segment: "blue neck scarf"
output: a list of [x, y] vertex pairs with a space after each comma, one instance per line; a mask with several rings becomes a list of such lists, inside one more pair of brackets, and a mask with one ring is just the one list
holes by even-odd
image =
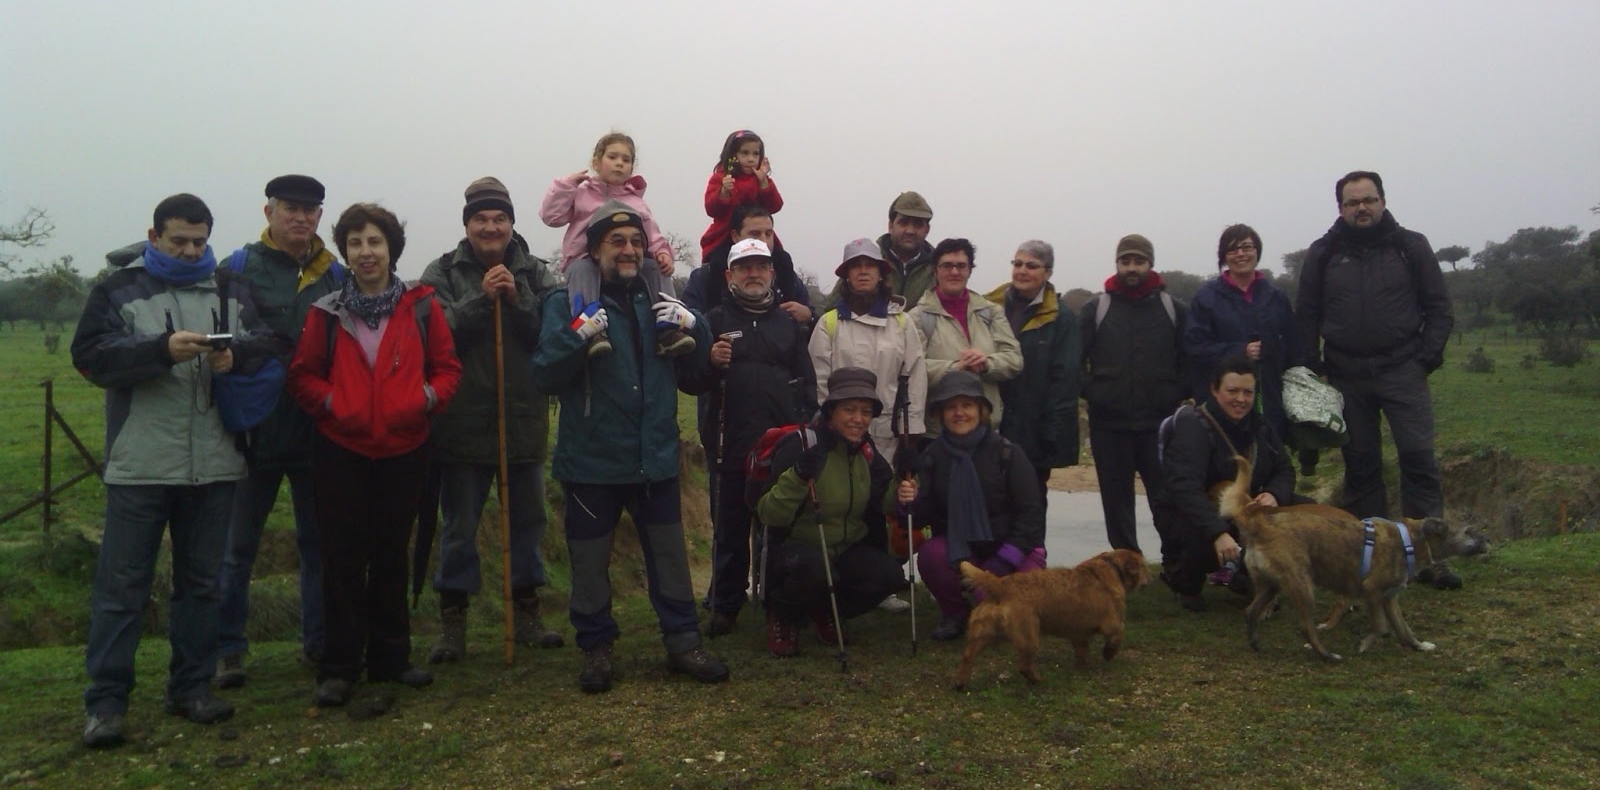
[[971, 543], [989, 543], [994, 541], [992, 526], [988, 517], [986, 501], [972, 455], [990, 431], [986, 426], [980, 426], [966, 436], [956, 437], [945, 431], [941, 433], [937, 441], [946, 449], [951, 460], [946, 490], [947, 548], [949, 561], [953, 566], [972, 556]]
[[156, 278], [176, 286], [190, 286], [213, 275], [217, 264], [212, 248], [208, 244], [201, 259], [196, 262], [185, 261], [162, 253], [147, 241], [143, 256], [144, 267]]

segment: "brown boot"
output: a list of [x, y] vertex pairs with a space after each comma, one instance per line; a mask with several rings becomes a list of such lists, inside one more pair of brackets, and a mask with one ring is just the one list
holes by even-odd
[[668, 329], [658, 332], [656, 355], [667, 357], [673, 357], [688, 353], [694, 349], [696, 344], [692, 337], [677, 329]]
[[517, 644], [525, 646], [534, 646], [542, 648], [561, 648], [564, 644], [563, 637], [558, 633], [547, 628], [540, 617], [540, 604], [537, 595], [521, 596], [514, 600], [514, 637]]
[[465, 652], [466, 607], [441, 607], [439, 624], [440, 632], [428, 658], [429, 664], [453, 663], [463, 659]]
[[799, 629], [795, 624], [786, 622], [781, 619], [774, 613], [769, 612], [767, 616], [767, 644], [769, 651], [774, 657], [781, 658], [791, 657], [797, 655], [799, 651]]

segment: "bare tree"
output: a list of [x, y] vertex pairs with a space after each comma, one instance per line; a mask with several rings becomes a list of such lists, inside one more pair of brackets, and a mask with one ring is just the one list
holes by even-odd
[[699, 265], [699, 246], [697, 242], [674, 232], [664, 232], [664, 237], [668, 241], [677, 269], [685, 272]]
[[[0, 246], [9, 245], [19, 248], [33, 248], [43, 246], [56, 230], [46, 211], [36, 207], [29, 207], [21, 218], [9, 225], [0, 225]], [[0, 271], [15, 273], [11, 265], [18, 259], [15, 253], [0, 251]]]

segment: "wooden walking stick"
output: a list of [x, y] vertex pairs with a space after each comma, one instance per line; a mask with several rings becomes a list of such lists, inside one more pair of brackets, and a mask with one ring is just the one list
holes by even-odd
[[509, 493], [508, 476], [504, 349], [501, 300], [497, 294], [494, 301], [497, 425], [499, 515], [502, 553], [503, 591], [505, 640], [505, 662], [508, 667], [513, 664], [515, 655], [514, 612], [512, 597], [512, 578], [509, 515]]

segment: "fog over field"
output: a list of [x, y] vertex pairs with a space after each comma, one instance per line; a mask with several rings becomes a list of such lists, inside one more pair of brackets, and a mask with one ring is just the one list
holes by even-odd
[[1596, 227], [1600, 188], [1600, 2], [1428, 2], [809, 2], [374, 2], [0, 2], [0, 223], [10, 223], [32, 205], [48, 209], [58, 232], [23, 263], [71, 253], [86, 274], [98, 269], [103, 252], [142, 236], [160, 197], [186, 190], [206, 198], [218, 217], [213, 242], [220, 255], [261, 233], [264, 182], [279, 173], [308, 172], [328, 185], [325, 238], [338, 211], [355, 200], [381, 200], [410, 223], [402, 274], [410, 277], [460, 238], [461, 191], [472, 178], [493, 173], [511, 187], [521, 230], [541, 256], [558, 245], [561, 231], [540, 224], [536, 207], [550, 179], [584, 168], [596, 137], [614, 128], [633, 134], [659, 225], [695, 240], [707, 226], [702, 194], [725, 135], [743, 127], [763, 135], [786, 204], [775, 225], [801, 268], [827, 277], [848, 239], [883, 233], [888, 204], [900, 190], [920, 190], [935, 210], [931, 240], [966, 235], [979, 247], [975, 288], [1001, 282], [1016, 243], [1037, 236], [1058, 247], [1057, 286], [1099, 289], [1119, 236], [1138, 231], [1154, 240], [1158, 268], [1214, 272], [1217, 231], [1234, 221], [1252, 223], [1265, 239], [1264, 267], [1319, 236], [1335, 217], [1333, 182], [1351, 168], [1381, 171], [1396, 218], [1441, 245], [1481, 246], [1529, 225]]

